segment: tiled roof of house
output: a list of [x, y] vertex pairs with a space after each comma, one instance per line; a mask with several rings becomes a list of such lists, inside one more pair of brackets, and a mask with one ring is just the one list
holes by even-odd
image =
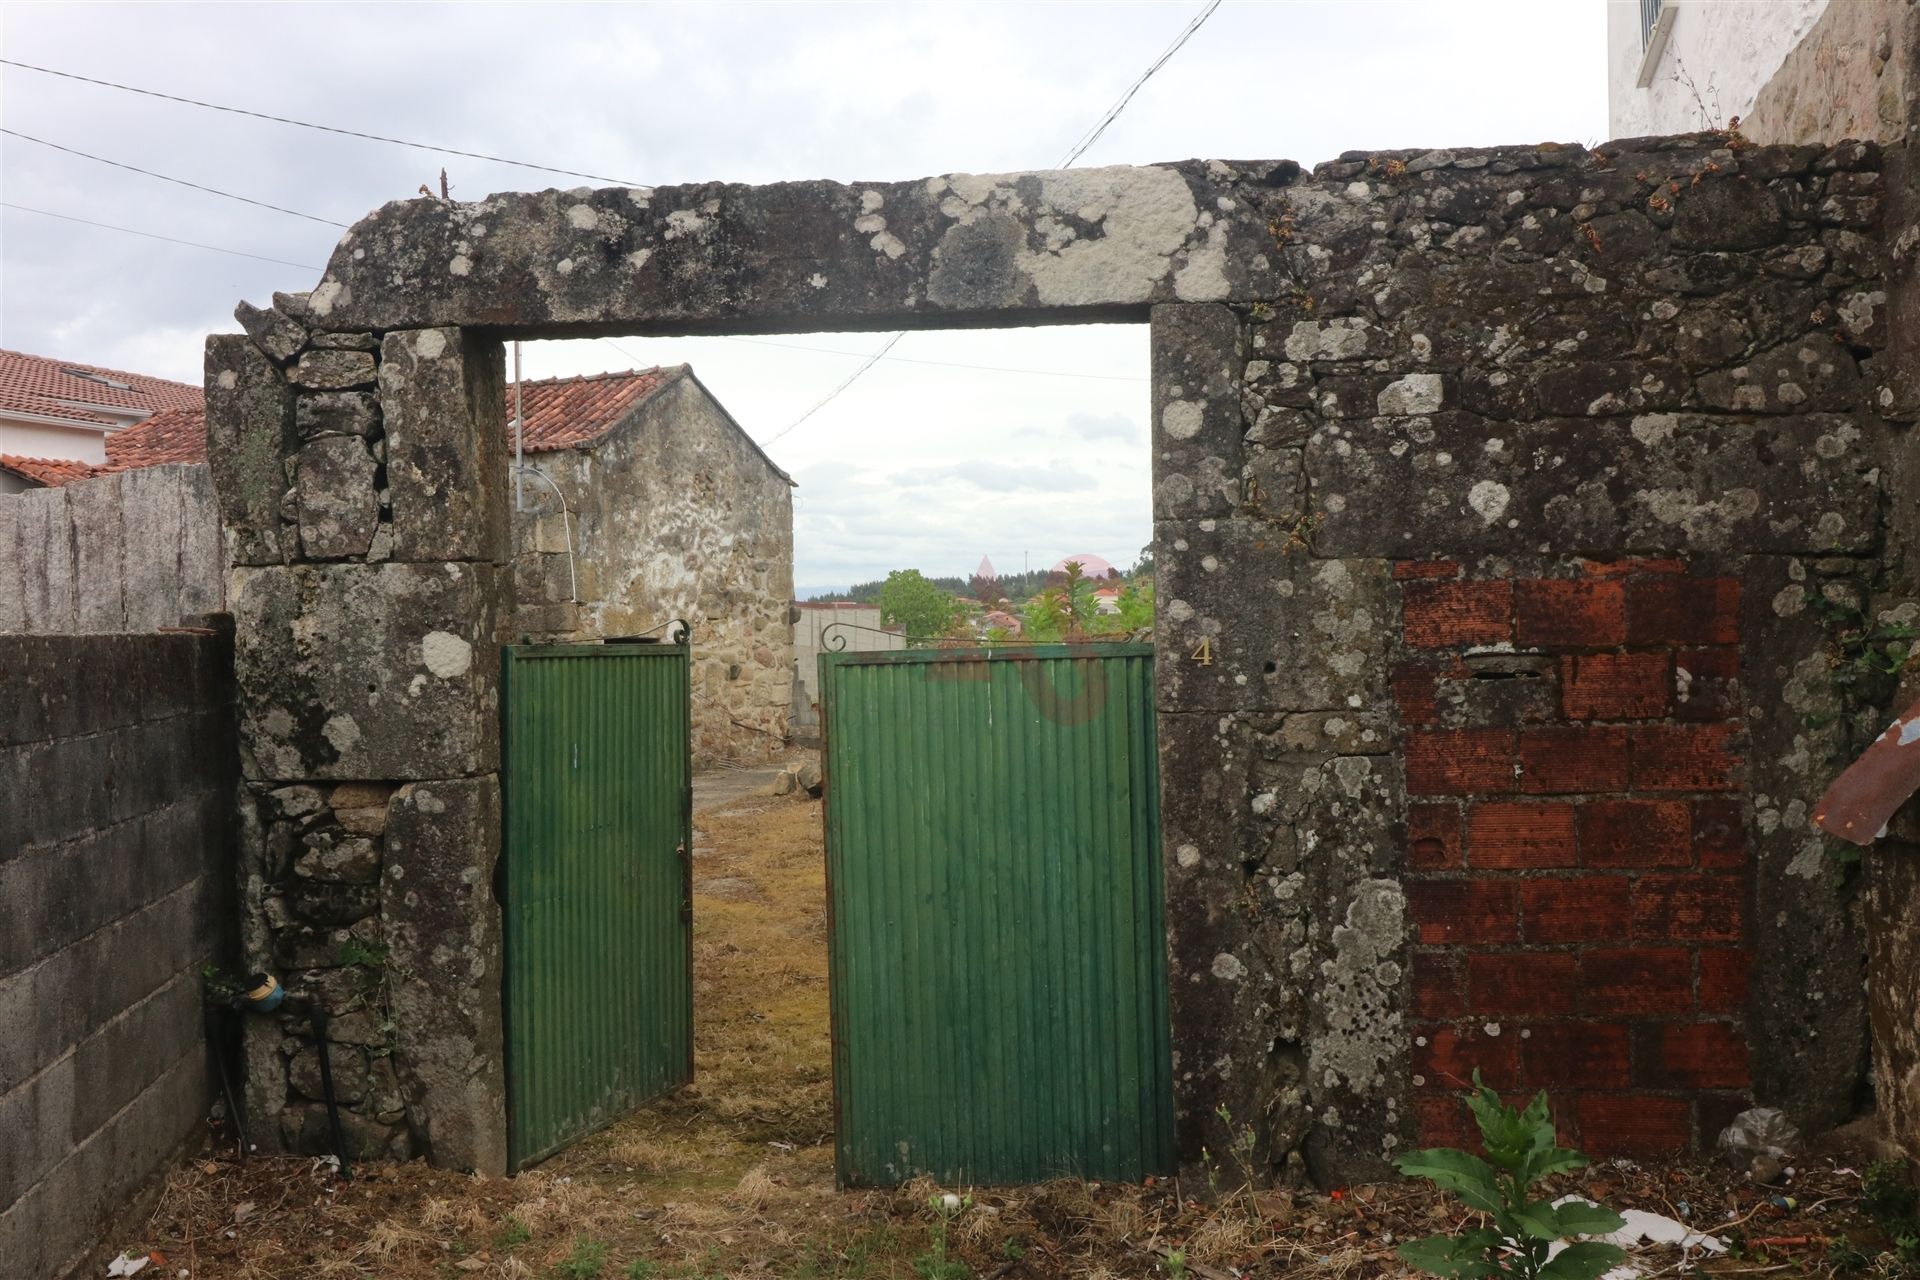
[[204, 410], [194, 408], [166, 410], [106, 438], [107, 464], [100, 470], [115, 471], [168, 464], [201, 462], [207, 459]]
[[87, 478], [99, 470], [93, 465], [82, 461], [25, 457], [0, 453], [0, 469], [14, 474], [39, 486], [52, 487]]
[[[524, 448], [531, 452], [554, 451], [588, 443], [609, 431], [639, 402], [690, 370], [686, 365], [523, 382], [518, 386], [525, 423]], [[505, 392], [509, 427], [515, 407], [515, 385], [509, 384]]]
[[89, 405], [112, 409], [151, 412], [167, 409], [202, 409], [204, 396], [200, 387], [142, 375], [0, 349], [0, 413], [11, 411], [111, 427], [126, 423], [127, 412], [106, 413], [89, 410]]

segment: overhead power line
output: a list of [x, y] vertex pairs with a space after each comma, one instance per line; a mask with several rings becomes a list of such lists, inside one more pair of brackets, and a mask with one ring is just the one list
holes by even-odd
[[[1146, 69], [1113, 105], [1066, 154], [1054, 168], [1067, 170], [1097, 141], [1126, 108], [1144, 85], [1166, 65], [1219, 8], [1223, 0], [1208, 0], [1207, 4], [1187, 25], [1171, 44]], [[894, 335], [847, 379], [787, 427], [761, 443], [763, 447], [770, 445], [792, 431], [847, 389], [886, 354], [905, 335], [903, 331]]]
[[1139, 91], [1197, 32], [1220, 6], [1222, 0], [1211, 0], [1206, 6], [1188, 25], [1174, 41], [1142, 74], [1115, 103], [1093, 128], [1075, 145], [1055, 167], [1062, 170], [1071, 167], [1085, 151], [1091, 147], [1124, 110]]
[[260, 261], [317, 271], [324, 269], [310, 264], [299, 263], [158, 234], [12, 203], [0, 201], [0, 207], [162, 241]]
[[6, 128], [0, 128], [0, 133], [86, 159], [199, 191], [334, 227], [347, 228], [348, 224], [283, 207], [95, 155]]
[[771, 445], [801, 425], [850, 386], [868, 370], [888, 353], [905, 335], [903, 331], [893, 335], [845, 380], [788, 426], [765, 441], [759, 442], [763, 447]]
[[388, 137], [198, 100], [9, 59], [0, 59], [1, 64], [121, 91], [216, 111], [365, 140], [528, 169], [626, 186], [645, 186], [630, 180], [570, 170], [536, 163]]

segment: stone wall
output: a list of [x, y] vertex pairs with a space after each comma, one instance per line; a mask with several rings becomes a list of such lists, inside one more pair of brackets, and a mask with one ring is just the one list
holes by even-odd
[[65, 485], [0, 496], [0, 633], [61, 634], [140, 632], [223, 610], [224, 594], [220, 533], [211, 478], [205, 465], [170, 465], [113, 473]]
[[184, 1145], [202, 1135], [216, 1087], [203, 1024], [201, 968], [209, 962], [232, 968], [232, 650], [227, 636], [207, 635], [0, 636], [0, 1135], [0, 1257], [7, 1275], [44, 1278], [66, 1274]]
[[[766, 759], [785, 747], [792, 703], [792, 485], [753, 444], [690, 372], [673, 378], [605, 436], [581, 447], [532, 455], [529, 461], [555, 483], [572, 515], [565, 519], [554, 492], [534, 477], [525, 478], [525, 511], [514, 516], [516, 631], [538, 641], [614, 637], [659, 630], [671, 618], [692, 626], [692, 728], [695, 762]], [[569, 565], [569, 523], [574, 551]]]
[[1711, 1143], [1727, 1114], [1756, 1098], [1816, 1126], [1849, 1116], [1864, 1068], [1863, 945], [1848, 875], [1806, 823], [1809, 805], [1874, 720], [1834, 668], [1833, 628], [1913, 615], [1911, 584], [1884, 581], [1883, 465], [1905, 439], [1877, 417], [1885, 329], [1876, 148], [1754, 150], [1709, 137], [1598, 148], [1350, 156], [1263, 198], [1275, 256], [1298, 272], [1298, 290], [1263, 302], [1155, 309], [1156, 559], [1161, 574], [1160, 699], [1178, 1093], [1184, 1154], [1227, 1141], [1216, 1108], [1253, 1128], [1276, 1165], [1300, 1153], [1323, 1181], [1374, 1174], [1407, 1142], [1459, 1137], [1458, 1089], [1477, 1066], [1499, 1084], [1553, 1091], [1570, 1133], [1594, 1151], [1643, 1154]]
[[[216, 338], [208, 373], [213, 437], [240, 432], [221, 490], [235, 543], [260, 547], [236, 574], [247, 759], [256, 794], [314, 804], [319, 783], [379, 781], [390, 787], [378, 921], [310, 927], [377, 931], [399, 958], [394, 891], [444, 898], [397, 972], [431, 990], [463, 1015], [432, 1033], [470, 1136], [486, 1126], [498, 1040], [494, 904], [462, 886], [485, 882], [497, 835], [478, 827], [464, 859], [396, 843], [394, 813], [411, 786], [473, 788], [472, 822], [489, 822], [497, 747], [489, 637], [503, 631], [490, 495], [446, 468], [491, 466], [497, 354], [475, 336], [922, 328], [1103, 320], [1152, 322], [1159, 733], [1179, 1151], [1188, 1163], [1247, 1136], [1265, 1168], [1337, 1182], [1376, 1174], [1411, 1141], [1456, 1132], [1444, 1088], [1474, 1067], [1562, 1094], [1570, 1130], [1595, 1149], [1645, 1153], [1710, 1141], [1719, 1118], [1751, 1097], [1819, 1125], [1851, 1114], [1866, 1057], [1862, 935], [1850, 876], [1806, 822], [1826, 778], [1878, 729], [1886, 692], [1847, 642], [1865, 623], [1914, 619], [1911, 490], [1901, 490], [1909, 406], [1894, 376], [1912, 351], [1889, 337], [1881, 152], [1873, 144], [1760, 148], [1730, 134], [1608, 144], [1348, 155], [1306, 174], [1290, 162], [1208, 162], [846, 186], [827, 183], [552, 192], [389, 204], [348, 232], [317, 289], [249, 319], [266, 351]], [[273, 363], [282, 328], [384, 332], [372, 480], [342, 488], [381, 525], [326, 564], [307, 543], [305, 504], [341, 505], [301, 467], [294, 513], [248, 467], [314, 449]], [[408, 1039], [434, 1007], [395, 1000], [398, 1075], [416, 1136], [451, 1092], [409, 1090]], [[431, 483], [407, 489], [392, 453], [398, 412], [438, 425]], [[478, 496], [447, 514], [460, 546], [438, 543], [407, 495]], [[1582, 891], [1612, 905], [1621, 935], [1600, 939], [1564, 909]], [[303, 817], [270, 798], [263, 844], [302, 840]], [[343, 375], [308, 352], [289, 371], [316, 395]], [[1594, 1050], [1572, 1078], [1535, 1041]], [[428, 1140], [443, 1163], [471, 1152]]]
[[242, 944], [248, 966], [278, 973], [289, 994], [279, 1018], [249, 1020], [247, 1103], [255, 1140], [263, 1149], [324, 1150], [316, 1064], [306, 1032], [312, 1002], [326, 1001], [343, 1048], [334, 1068], [348, 1106], [346, 1140], [359, 1157], [426, 1152], [440, 1164], [498, 1172], [504, 1168], [499, 911], [491, 889], [499, 845], [499, 649], [511, 617], [501, 345], [442, 328], [375, 333], [309, 329], [312, 313], [290, 298], [286, 310], [239, 312], [251, 335], [208, 339], [206, 378], [210, 451], [232, 563], [228, 576], [240, 694]]

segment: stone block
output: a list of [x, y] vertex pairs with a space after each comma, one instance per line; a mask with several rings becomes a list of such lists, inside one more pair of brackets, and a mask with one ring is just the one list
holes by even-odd
[[126, 630], [124, 586], [125, 572], [122, 561], [123, 473], [93, 478], [66, 486], [72, 519], [76, 580], [76, 629], [88, 633], [108, 633]]
[[501, 346], [456, 329], [427, 329], [389, 333], [383, 341], [380, 387], [393, 518], [393, 558], [402, 561], [459, 560], [505, 561], [508, 546], [507, 469], [504, 439], [504, 367]]
[[235, 309], [235, 318], [257, 346], [275, 362], [284, 365], [293, 359], [307, 344], [309, 337], [307, 330], [296, 320], [275, 308], [258, 308], [243, 300]]
[[373, 354], [357, 351], [328, 349], [308, 351], [291, 370], [290, 379], [296, 386], [310, 390], [343, 390], [373, 386], [376, 380], [376, 364]]
[[19, 515], [18, 545], [23, 583], [23, 630], [39, 634], [73, 634], [76, 623], [76, 569], [73, 556], [69, 497], [64, 486], [26, 491], [10, 498]]
[[379, 340], [376, 335], [362, 331], [316, 331], [310, 335], [311, 345], [318, 349], [336, 349], [372, 352], [378, 350]]
[[1159, 577], [1157, 641], [1163, 659], [1156, 673], [1158, 703], [1163, 710], [1237, 709], [1380, 711], [1386, 706], [1389, 634], [1395, 611], [1391, 580], [1384, 560], [1316, 560], [1283, 529], [1244, 516], [1215, 521], [1156, 521], [1155, 560]]
[[481, 773], [498, 767], [498, 619], [504, 607], [505, 571], [486, 565], [388, 563], [257, 568], [234, 571], [231, 601], [237, 624], [235, 660], [240, 689], [242, 765], [248, 778], [265, 780], [400, 778]]
[[182, 540], [182, 500], [179, 467], [136, 468], [120, 474], [123, 535], [123, 573], [126, 583], [126, 626], [129, 631], [146, 632], [162, 626], [177, 626], [181, 621], [181, 582], [179, 553]]
[[180, 590], [178, 605], [180, 621], [225, 611], [224, 552], [217, 497], [210, 467], [203, 464], [178, 467], [181, 505]]
[[1152, 444], [1155, 516], [1161, 518], [1218, 516], [1231, 512], [1242, 494], [1242, 377], [1245, 364], [1241, 325], [1231, 309], [1218, 304], [1169, 305], [1154, 307], [1152, 327]]
[[209, 462], [227, 544], [227, 561], [238, 566], [282, 563], [289, 548], [283, 550], [282, 501], [288, 485], [284, 463], [297, 443], [293, 421], [293, 393], [269, 357], [242, 335], [211, 335], [207, 341], [205, 367], [206, 416]]
[[75, 1086], [71, 1141], [82, 1141], [146, 1088], [171, 1062], [198, 1049], [205, 1042], [200, 975], [190, 970], [177, 975], [157, 992], [107, 1023], [78, 1045], [71, 1060]]
[[308, 560], [333, 560], [367, 555], [379, 517], [375, 480], [377, 465], [362, 439], [351, 435], [328, 435], [302, 444], [293, 461], [294, 496], [302, 557]]
[[[1770, 1048], [1753, 1063], [1756, 1102], [1786, 1108], [1808, 1132], [1830, 1127], [1849, 1116], [1856, 1064], [1866, 1056], [1867, 1034], [1863, 995], [1866, 956], [1847, 870], [1827, 854], [1827, 842], [1808, 816], [1828, 781], [1851, 762], [1840, 687], [1834, 679], [1827, 625], [1805, 602], [1810, 575], [1804, 562], [1786, 557], [1751, 557], [1747, 562], [1740, 607], [1741, 681], [1746, 690], [1775, 690], [1772, 696], [1749, 696], [1746, 720], [1745, 802], [1751, 805], [1752, 905], [1749, 943], [1753, 949], [1752, 990], [1747, 1012], [1750, 1038]], [[1885, 856], [1870, 851], [1869, 864]]]
[[1469, 415], [1448, 413], [1427, 418], [1327, 424], [1314, 434], [1306, 449], [1306, 470], [1322, 521], [1313, 541], [1319, 555], [1378, 555], [1635, 551], [1858, 552], [1877, 539], [1880, 455], [1885, 428], [1863, 417], [1816, 414], [1765, 423], [1686, 414], [1648, 414], [1629, 419], [1559, 420], [1503, 425], [1491, 439], [1486, 423]]
[[0, 1130], [10, 1134], [8, 1141], [0, 1144], [0, 1204], [11, 1204], [59, 1163], [71, 1146], [76, 1106], [74, 1062], [70, 1057], [54, 1064], [20, 1088], [0, 1097]]
[[384, 932], [390, 946], [396, 1031], [396, 1066], [416, 1130], [435, 1165], [499, 1174], [505, 1167], [505, 1094], [502, 1070], [501, 941], [500, 910], [491, 888], [500, 847], [500, 796], [497, 776], [417, 783], [401, 787], [390, 803], [382, 903]]
[[295, 421], [298, 432], [304, 438], [337, 434], [366, 436], [379, 426], [381, 421], [378, 397], [371, 391], [334, 391], [302, 394], [296, 401]]
[[0, 498], [0, 635], [18, 632], [25, 630], [24, 576], [26, 563], [20, 547], [21, 516], [19, 504], [10, 498]]

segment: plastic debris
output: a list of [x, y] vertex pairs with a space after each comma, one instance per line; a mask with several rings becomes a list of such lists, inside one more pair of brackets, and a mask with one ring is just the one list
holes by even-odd
[[1749, 1163], [1755, 1156], [1763, 1155], [1784, 1164], [1796, 1154], [1802, 1142], [1801, 1134], [1783, 1111], [1775, 1108], [1752, 1108], [1738, 1114], [1720, 1135], [1717, 1143], [1719, 1150], [1737, 1165]]
[[[1651, 1246], [1676, 1246], [1688, 1255], [1697, 1250], [1707, 1254], [1725, 1253], [1728, 1245], [1720, 1238], [1692, 1230], [1680, 1221], [1657, 1214], [1635, 1209], [1619, 1210], [1625, 1224], [1616, 1232], [1590, 1238], [1619, 1246], [1630, 1253], [1627, 1261], [1605, 1273], [1601, 1280], [1629, 1280], [1649, 1274], [1632, 1259], [1633, 1254]], [[1570, 1194], [1555, 1201], [1556, 1206], [1572, 1203], [1596, 1204], [1585, 1197]], [[1557, 1242], [1549, 1247], [1548, 1258], [1552, 1258], [1566, 1247], [1566, 1242]]]
[[107, 1277], [130, 1277], [138, 1274], [150, 1265], [151, 1258], [143, 1253], [137, 1255], [128, 1250], [110, 1263], [106, 1272]]

